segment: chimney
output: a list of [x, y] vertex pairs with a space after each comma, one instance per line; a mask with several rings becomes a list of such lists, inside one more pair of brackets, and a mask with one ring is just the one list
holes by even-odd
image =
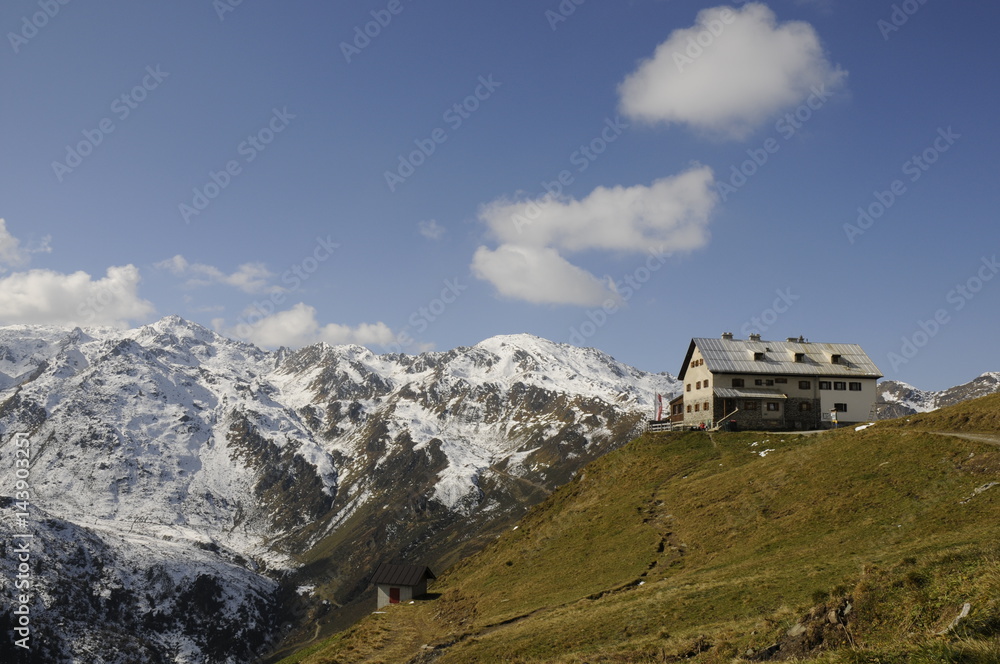
[[749, 336], [749, 340], [753, 342], [760, 342], [761, 340], [761, 335], [759, 334], [750, 334]]
[[722, 340], [733, 340], [734, 336], [734, 333], [730, 332], [726, 332], [721, 335]]

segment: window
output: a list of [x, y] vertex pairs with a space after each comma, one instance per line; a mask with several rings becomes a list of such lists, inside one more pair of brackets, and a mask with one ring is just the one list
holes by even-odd
[[831, 383], [830, 381], [826, 381], [820, 380], [819, 383], [819, 389], [822, 390], [830, 390], [831, 388]]
[[765, 381], [765, 385], [768, 386], [772, 386], [775, 384], [775, 380], [770, 379], [766, 379]]
[[777, 402], [767, 402], [767, 412], [776, 412], [780, 411], [780, 404]]
[[834, 406], [834, 410], [838, 412], [847, 412], [847, 404], [845, 403], [835, 403]]
[[840, 381], [835, 381], [834, 384], [834, 390], [841, 391], [846, 390], [847, 388], [846, 382]]
[[851, 382], [850, 381], [849, 386], [850, 391], [860, 391], [862, 390], [862, 386], [861, 382]]
[[691, 413], [692, 411], [692, 407], [691, 405], [687, 405], [687, 409], [686, 407], [687, 413]]
[[699, 412], [700, 410], [700, 404], [695, 404], [694, 406], [694, 410], [695, 412]]
[[812, 404], [808, 402], [801, 402], [799, 405], [799, 412], [810, 412], [812, 409]]
[[776, 378], [775, 380], [774, 378], [774, 383], [779, 384], [787, 384], [789, 379], [785, 378]]
[[690, 392], [692, 387], [691, 384], [687, 384], [686, 387], [686, 391]]
[[838, 354], [832, 354], [831, 357], [831, 363], [834, 364], [841, 364], [842, 355]]
[[709, 386], [709, 382], [710, 381], [707, 380], [703, 381], [703, 386], [704, 388], [708, 388]]
[[804, 361], [805, 354], [803, 353], [795, 353], [794, 356], [794, 361], [798, 363], [800, 363]]
[[757, 361], [763, 361], [764, 357], [764, 352], [761, 352], [757, 351], [759, 352], [754, 352], [754, 360]]
[[756, 387], [757, 386], [762, 386], [763, 384], [763, 379], [755, 379], [754, 383]]
[[756, 401], [745, 401], [743, 404], [743, 409], [750, 411], [755, 411], [759, 410], [759, 403]]
[[696, 389], [700, 390], [702, 385], [701, 386], [701, 381], [697, 381], [696, 384]]
[[744, 379], [740, 378], [733, 378], [732, 381], [732, 387], [737, 388], [741, 388], [745, 386], [745, 384]]
[[705, 412], [709, 412], [710, 410], [710, 404], [709, 402], [705, 402], [703, 408], [703, 409]]
[[811, 381], [801, 380], [799, 382], [799, 389], [804, 390], [810, 390], [811, 388]]

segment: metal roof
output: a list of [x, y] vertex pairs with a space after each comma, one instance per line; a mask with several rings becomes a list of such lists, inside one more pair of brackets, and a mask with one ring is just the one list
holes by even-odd
[[[788, 375], [879, 378], [884, 375], [858, 344], [821, 343], [802, 341], [762, 341], [718, 338], [693, 338], [679, 376], [683, 379], [696, 346], [700, 351], [710, 373]], [[831, 358], [835, 355], [840, 355], [840, 363], [833, 363]], [[795, 361], [796, 354], [801, 354], [801, 361]], [[755, 353], [761, 353], [759, 360], [755, 360]]]
[[415, 586], [425, 579], [435, 579], [436, 577], [427, 566], [393, 564], [381, 563], [372, 577], [372, 583], [399, 586]]
[[734, 388], [714, 388], [714, 395], [723, 398], [757, 398], [780, 399], [788, 399], [787, 395], [780, 391], [775, 389]]

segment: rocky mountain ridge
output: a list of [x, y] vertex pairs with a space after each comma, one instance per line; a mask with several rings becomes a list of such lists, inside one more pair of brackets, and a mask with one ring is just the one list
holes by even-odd
[[[315, 623], [350, 618], [378, 561], [417, 562], [443, 567], [482, 547], [590, 461], [632, 439], [651, 412], [656, 393], [670, 399], [682, 389], [675, 377], [636, 370], [601, 352], [523, 335], [497, 336], [470, 347], [420, 355], [376, 354], [364, 347], [318, 345], [269, 353], [174, 316], [131, 330], [13, 326], [0, 328], [0, 487], [0, 542], [0, 639], [11, 638], [22, 606], [28, 608], [34, 648], [22, 653], [9, 641], [0, 645], [26, 662], [133, 662], [140, 652], [144, 661], [243, 663], [283, 641], [289, 644], [312, 638]], [[998, 374], [988, 374], [946, 393], [926, 393], [889, 380], [879, 388], [883, 399], [904, 414], [997, 390]], [[28, 602], [16, 601], [17, 535], [31, 535]], [[19, 469], [13, 433], [24, 433], [30, 442], [30, 468]], [[24, 501], [16, 491], [20, 479], [27, 488]]]
[[[594, 458], [629, 441], [650, 411], [656, 393], [671, 395], [680, 388], [673, 376], [640, 372], [601, 353], [522, 335], [495, 337], [470, 348], [414, 356], [378, 355], [360, 346], [312, 346], [296, 351], [265, 352], [173, 316], [133, 330], [0, 327], [0, 485], [13, 488], [18, 477], [13, 433], [26, 433], [31, 445], [29, 518], [21, 521], [12, 495], [5, 499], [1, 528], [4, 542], [19, 534], [33, 534], [31, 615], [37, 643], [49, 644], [24, 661], [127, 662], [141, 642], [147, 661], [243, 662], [287, 634], [274, 620], [278, 607], [292, 605], [309, 615], [352, 602], [365, 587], [370, 568], [379, 560], [410, 559], [447, 562], [478, 546]], [[0, 622], [13, 622], [14, 557], [4, 554]], [[219, 634], [227, 634], [228, 652], [217, 646]], [[74, 588], [72, 597], [60, 596], [56, 588]]]
[[969, 382], [940, 391], [925, 391], [903, 382], [890, 380], [879, 383], [878, 388], [879, 413], [880, 419], [889, 419], [937, 409], [994, 393], [1000, 392], [1000, 372], [986, 372]]

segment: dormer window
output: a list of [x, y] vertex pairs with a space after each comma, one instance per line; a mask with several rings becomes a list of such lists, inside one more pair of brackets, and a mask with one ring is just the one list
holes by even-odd
[[804, 353], [794, 353], [794, 361], [797, 363], [801, 363], [804, 361], [805, 355]]
[[756, 351], [755, 353], [754, 351], [754, 360], [757, 361], [763, 361], [764, 359], [765, 353], [760, 351]]
[[842, 355], [838, 354], [832, 354], [831, 357], [831, 363], [834, 364], [841, 364]]

